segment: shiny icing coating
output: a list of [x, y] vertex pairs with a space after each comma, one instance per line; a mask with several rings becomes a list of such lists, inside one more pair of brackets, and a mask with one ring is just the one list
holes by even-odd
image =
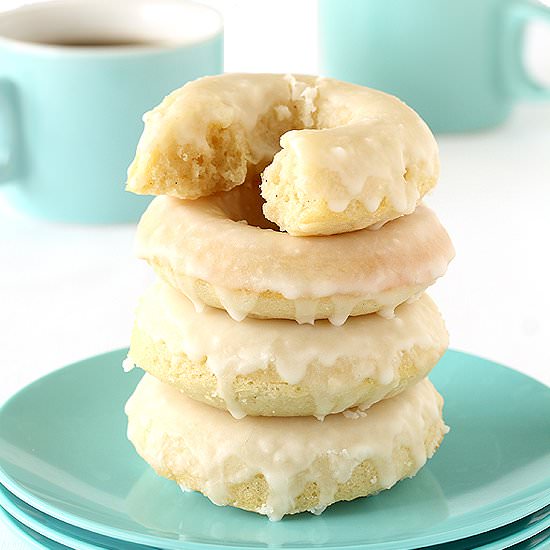
[[[444, 323], [435, 305], [426, 294], [413, 303], [400, 306], [391, 320], [377, 315], [358, 316], [350, 319], [341, 327], [336, 327], [325, 321], [318, 321], [315, 326], [307, 325], [298, 326], [289, 320], [269, 320], [247, 319], [236, 323], [222, 310], [206, 307], [202, 313], [197, 313], [188, 299], [165, 283], [157, 282], [141, 299], [136, 315], [136, 326], [151, 339], [163, 343], [174, 358], [184, 355], [191, 361], [198, 362], [205, 360], [206, 367], [215, 375], [217, 381], [216, 394], [223, 399], [231, 414], [237, 418], [244, 417], [244, 412], [235, 395], [233, 384], [238, 376], [247, 376], [272, 366], [280, 379], [289, 384], [303, 384], [309, 369], [313, 364], [323, 366], [324, 380], [308, 380], [307, 384], [321, 384], [324, 388], [313, 388], [309, 391], [316, 397], [316, 416], [323, 416], [334, 411], [337, 389], [347, 376], [347, 386], [359, 385], [366, 379], [371, 379], [380, 386], [381, 398], [399, 384], [398, 371], [403, 353], [416, 348], [427, 351], [432, 358], [432, 366], [447, 346], [448, 338]], [[342, 360], [348, 367], [342, 375], [338, 371], [331, 375], [331, 369], [342, 370]], [[344, 403], [343, 409], [357, 403]], [[335, 388], [328, 388], [329, 380]], [[389, 384], [393, 385], [388, 388], [381, 387]]]
[[[267, 201], [265, 210], [267, 217], [292, 234], [308, 235], [338, 233], [386, 221], [412, 212], [423, 194], [436, 184], [439, 172], [438, 148], [431, 131], [416, 113], [397, 98], [376, 90], [327, 78], [298, 75], [254, 74], [225, 74], [198, 79], [173, 92], [158, 107], [144, 116], [145, 128], [129, 173], [127, 189], [138, 193], [165, 194], [181, 198], [197, 198], [233, 188], [264, 169], [262, 192]], [[337, 213], [347, 211], [354, 201], [364, 206], [364, 211], [349, 210], [351, 219], [333, 227], [324, 209]], [[367, 214], [376, 212], [384, 201], [385, 207], [376, 217]], [[281, 201], [283, 187], [288, 188], [283, 194], [291, 202]]]
[[[331, 415], [321, 422], [312, 417], [280, 418], [247, 417], [241, 420], [234, 419], [227, 413], [189, 399], [176, 390], [146, 374], [125, 407], [129, 420], [128, 434], [138, 451], [156, 470], [176, 479], [192, 479], [194, 486], [219, 506], [231, 503], [231, 487], [261, 475], [267, 483], [268, 490], [263, 504], [254, 510], [275, 521], [294, 510], [296, 498], [302, 493], [309, 482], [315, 481], [319, 488], [319, 500], [311, 512], [319, 513], [336, 499], [338, 490], [353, 474], [356, 467], [368, 459], [375, 468], [377, 478], [372, 482], [382, 489], [391, 488], [402, 476], [404, 466], [397, 457], [406, 448], [406, 471], [412, 476], [433, 453], [441, 438], [448, 430], [441, 418], [442, 399], [428, 380], [424, 380], [397, 396], [374, 405], [365, 413]], [[431, 433], [433, 443], [427, 445]]]
[[240, 190], [236, 189], [230, 192], [192, 201], [187, 201], [164, 196], [155, 198], [139, 222], [136, 241], [136, 254], [153, 265], [164, 279], [185, 293], [201, 309], [201, 301], [194, 289], [194, 281], [201, 280], [212, 286], [221, 305], [238, 321], [253, 312], [258, 295], [267, 292], [294, 302], [292, 316], [300, 322], [314, 322], [316, 306], [312, 301], [329, 298], [335, 303], [328, 316], [335, 325], [343, 324], [359, 302], [369, 299], [380, 304], [371, 312], [386, 307], [385, 314], [391, 316], [395, 306], [423, 290], [444, 273], [455, 252], [450, 239], [433, 212], [421, 204], [414, 213], [388, 223], [376, 231], [366, 229], [345, 234], [316, 237], [298, 237], [248, 224], [244, 207], [230, 198]]
[[[262, 194], [267, 201], [264, 208], [267, 217], [293, 235], [331, 234], [368, 227], [413, 212], [423, 195], [436, 185], [439, 172], [439, 158], [437, 144], [428, 127], [416, 113], [396, 98], [368, 88], [324, 78], [315, 81], [312, 118], [316, 121], [313, 126], [287, 132], [280, 139], [281, 148], [263, 174]], [[330, 213], [345, 213], [345, 216], [335, 216]], [[357, 208], [358, 202], [364, 209]]]

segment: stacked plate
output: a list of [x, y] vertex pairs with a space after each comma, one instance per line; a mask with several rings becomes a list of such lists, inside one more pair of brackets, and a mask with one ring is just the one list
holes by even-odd
[[376, 496], [334, 505], [319, 517], [303, 513], [272, 524], [265, 517], [235, 509], [217, 507], [198, 493], [182, 493], [175, 484], [156, 476], [136, 454], [125, 436], [126, 420], [122, 407], [137, 383], [138, 371], [124, 374], [120, 366], [127, 350], [120, 350], [68, 366], [33, 383], [4, 404], [0, 412], [0, 510], [3, 520], [35, 547], [51, 549], [144, 549], [149, 548], [205, 550], [210, 549], [303, 548], [400, 550], [418, 548], [459, 549], [550, 548], [550, 389], [518, 372], [471, 355], [449, 350], [430, 376], [446, 400], [445, 418], [451, 429], [439, 452], [415, 478], [402, 481], [393, 489]]

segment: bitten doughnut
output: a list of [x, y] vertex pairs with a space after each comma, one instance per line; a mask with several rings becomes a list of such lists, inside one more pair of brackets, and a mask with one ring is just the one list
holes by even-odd
[[262, 194], [266, 200], [265, 216], [292, 235], [325, 235], [347, 232], [386, 222], [413, 211], [423, 195], [436, 184], [439, 171], [438, 149], [434, 138], [428, 127], [416, 113], [395, 97], [369, 88], [320, 77], [264, 74], [226, 74], [196, 80], [171, 93], [160, 105], [144, 117], [145, 128], [128, 175], [127, 190], [143, 194], [164, 194], [185, 199], [194, 199], [236, 187], [263, 170]]
[[157, 282], [142, 298], [138, 307], [129, 353], [129, 360], [164, 382], [174, 386], [190, 397], [229, 411], [238, 419], [246, 415], [275, 416], [323, 416], [360, 405], [363, 410], [380, 400], [399, 393], [425, 376], [443, 355], [448, 343], [448, 336], [442, 319], [434, 303], [426, 294], [413, 303], [399, 306], [393, 319], [385, 319], [376, 315], [353, 317], [341, 327], [335, 327], [326, 321], [320, 321], [315, 326], [299, 325], [287, 320], [269, 320], [247, 319], [237, 324], [223, 311], [209, 307], [202, 313], [196, 313], [188, 299], [165, 283]]
[[308, 511], [319, 514], [333, 502], [369, 495], [391, 487], [402, 478], [413, 476], [434, 453], [448, 429], [442, 419], [442, 399], [428, 380], [423, 380], [395, 397], [377, 403], [365, 413], [353, 411], [329, 416], [322, 422], [311, 417], [273, 418], [247, 417], [238, 421], [225, 412], [188, 398], [175, 389], [146, 374], [127, 404], [128, 436], [138, 452], [160, 475], [173, 479], [185, 489], [200, 491], [217, 505], [229, 505], [267, 515], [271, 520], [278, 520], [286, 514]]
[[205, 305], [224, 309], [237, 321], [247, 317], [294, 319], [301, 323], [311, 323], [316, 319], [329, 319], [333, 324], [342, 325], [350, 315], [360, 315], [377, 311], [391, 316], [396, 306], [421, 292], [443, 274], [455, 253], [450, 239], [433, 212], [421, 204], [414, 213], [389, 222], [377, 231], [367, 229], [339, 235], [312, 237], [295, 237], [265, 228], [270, 226], [262, 216], [257, 194], [243, 185], [231, 191], [192, 201], [187, 201], [165, 196], [154, 198], [137, 227], [136, 254], [150, 263], [160, 277], [188, 296], [199, 310]]

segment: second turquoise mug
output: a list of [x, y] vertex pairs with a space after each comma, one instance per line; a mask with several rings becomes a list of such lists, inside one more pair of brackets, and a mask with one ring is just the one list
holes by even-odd
[[522, 60], [524, 31], [527, 22], [533, 19], [545, 19], [550, 22], [550, 9], [540, 3], [518, 0], [320, 0], [320, 65], [323, 74], [383, 90], [398, 96], [420, 113], [435, 132], [460, 132], [490, 127], [504, 122], [517, 98], [535, 98], [550, 99], [550, 91], [540, 86], [529, 77]]
[[131, 222], [138, 219], [150, 199], [133, 195], [124, 191], [127, 168], [133, 157], [142, 128], [141, 115], [159, 103], [166, 94], [188, 81], [204, 75], [220, 73], [223, 69], [223, 34], [221, 17], [209, 7], [182, 0], [55, 0], [26, 6], [0, 14], [0, 180], [10, 201], [17, 207], [30, 214], [57, 221], [91, 223]]

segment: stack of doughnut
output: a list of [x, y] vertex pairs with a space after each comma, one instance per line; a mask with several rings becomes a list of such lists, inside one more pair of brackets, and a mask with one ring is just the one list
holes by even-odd
[[317, 76], [228, 74], [194, 80], [171, 94], [144, 118], [145, 128], [129, 171], [127, 189], [136, 193], [157, 195], [143, 216], [137, 230], [137, 254], [152, 266], [158, 277], [138, 306], [126, 368], [136, 365], [147, 371], [127, 405], [128, 435], [140, 455], [161, 475], [173, 479], [185, 490], [200, 491], [217, 505], [229, 505], [267, 515], [272, 521], [304, 510], [319, 514], [331, 503], [376, 493], [417, 472], [434, 453], [448, 429], [442, 419], [442, 399], [426, 377], [447, 348], [448, 336], [438, 309], [423, 291], [443, 275], [454, 253], [449, 237], [433, 212], [420, 202], [438, 180], [438, 151], [434, 137], [420, 117], [397, 98], [371, 89]]

